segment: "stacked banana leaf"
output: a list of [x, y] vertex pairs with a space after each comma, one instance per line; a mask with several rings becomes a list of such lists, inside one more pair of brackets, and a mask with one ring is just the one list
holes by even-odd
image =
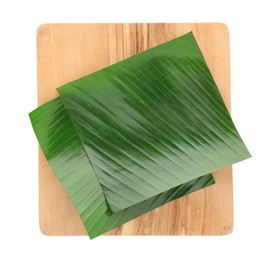
[[43, 152], [58, 179], [66, 191], [81, 218], [89, 236], [93, 238], [149, 211], [187, 194], [215, 183], [211, 172], [248, 158], [250, 155], [235, 127], [192, 33], [189, 33], [181, 37], [177, 38], [58, 88], [59, 97], [48, 102], [30, 113], [32, 125]]

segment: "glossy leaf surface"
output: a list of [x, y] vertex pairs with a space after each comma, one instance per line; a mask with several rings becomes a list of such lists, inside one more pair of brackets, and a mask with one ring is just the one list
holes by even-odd
[[163, 44], [75, 81], [69, 83], [58, 89], [60, 95], [78, 133], [81, 141], [98, 178], [110, 207], [113, 212], [119, 211], [179, 185], [244, 159], [250, 156], [235, 127], [192, 33], [183, 36]]
[[31, 121], [41, 147], [55, 174], [65, 189], [81, 218], [90, 237], [95, 237], [155, 208], [191, 192], [198, 190], [214, 183], [211, 172], [245, 159], [250, 155], [235, 127], [192, 33], [185, 35], [65, 85], [58, 89], [60, 96], [35, 110], [30, 115]]

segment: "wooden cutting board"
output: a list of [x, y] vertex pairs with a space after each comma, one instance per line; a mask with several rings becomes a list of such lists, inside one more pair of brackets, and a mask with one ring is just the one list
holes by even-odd
[[[229, 35], [227, 27], [223, 24], [192, 24], [178, 23], [176, 24], [47, 24], [39, 26], [37, 34], [38, 80], [38, 103], [41, 105], [57, 96], [56, 88], [70, 81], [74, 80], [150, 48], [191, 31], [193, 32], [228, 108], [230, 109], [230, 84]], [[109, 235], [223, 235], [231, 232], [233, 225], [233, 202], [232, 179], [232, 168], [228, 167], [214, 173], [216, 184], [212, 186], [179, 199], [150, 212], [123, 225], [107, 233]], [[41, 232], [46, 235], [87, 235], [79, 217], [64, 190], [51, 170], [40, 149], [39, 154], [39, 200], [40, 224]]]

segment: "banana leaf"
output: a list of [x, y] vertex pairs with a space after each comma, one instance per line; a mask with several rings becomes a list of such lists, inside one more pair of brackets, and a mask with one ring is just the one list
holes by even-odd
[[74, 125], [81, 141], [98, 178], [110, 207], [113, 212], [119, 211], [149, 198], [167, 190], [246, 158], [249, 154], [235, 127], [192, 33], [170, 41], [99, 71], [58, 88], [58, 91]]
[[192, 33], [180, 37], [58, 88], [60, 97], [38, 108], [30, 114], [33, 127], [43, 151], [53, 170], [70, 197], [80, 216], [91, 239], [146, 212], [184, 195], [214, 183], [211, 172], [250, 157], [249, 153], [237, 131]]

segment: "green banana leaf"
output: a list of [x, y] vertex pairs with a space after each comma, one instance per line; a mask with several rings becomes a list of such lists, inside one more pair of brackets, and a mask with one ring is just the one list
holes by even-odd
[[95, 237], [144, 213], [191, 192], [214, 183], [211, 172], [250, 157], [249, 153], [235, 127], [192, 33], [180, 37], [58, 88], [60, 97], [38, 108], [30, 114], [33, 127], [43, 151], [53, 170], [74, 204], [91, 238]]
[[58, 89], [61, 98], [72, 120], [77, 132], [101, 185], [109, 205], [113, 212], [119, 211], [179, 185], [246, 158], [249, 154], [235, 127], [192, 33], [163, 44], [68, 84]]

